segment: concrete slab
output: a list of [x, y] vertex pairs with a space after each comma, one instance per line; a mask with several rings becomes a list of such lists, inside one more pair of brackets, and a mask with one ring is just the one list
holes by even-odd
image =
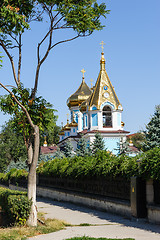
[[80, 236], [100, 237], [113, 238], [135, 238], [135, 240], [160, 240], [160, 226], [158, 225], [150, 224], [143, 220], [129, 219], [114, 215], [109, 213], [103, 212], [85, 207], [79, 206], [73, 204], [60, 202], [44, 199], [38, 199], [37, 204], [39, 212], [44, 212], [46, 218], [54, 218], [58, 219], [63, 220], [74, 225], [77, 225], [85, 223], [91, 224], [95, 224], [95, 226], [83, 226], [68, 227], [64, 230], [63, 230], [45, 235], [37, 236], [28, 239], [30, 240], [63, 240], [71, 237]]

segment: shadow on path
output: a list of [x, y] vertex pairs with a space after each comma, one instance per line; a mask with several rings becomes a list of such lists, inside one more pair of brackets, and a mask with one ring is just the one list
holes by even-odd
[[60, 207], [64, 209], [68, 209], [74, 211], [78, 211], [83, 213], [87, 213], [100, 219], [109, 221], [110, 223], [114, 223], [121, 224], [127, 227], [131, 227], [141, 229], [152, 232], [156, 233], [160, 233], [160, 225], [156, 224], [148, 223], [147, 219], [140, 219], [125, 217], [117, 215], [115, 215], [111, 213], [105, 212], [91, 208], [84, 206], [82, 206], [66, 202], [60, 202], [56, 201], [46, 198], [37, 198], [37, 202], [43, 202], [51, 206], [53, 205], [56, 206]]

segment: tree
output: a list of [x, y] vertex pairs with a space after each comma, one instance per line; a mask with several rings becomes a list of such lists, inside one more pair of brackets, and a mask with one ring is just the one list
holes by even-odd
[[53, 113], [57, 111], [53, 109], [53, 111], [50, 111], [49, 115], [48, 113], [48, 117], [50, 120], [48, 122], [47, 126], [45, 126], [43, 130], [40, 131], [40, 145], [42, 146], [44, 142], [44, 139], [45, 135], [47, 139], [47, 143], [49, 146], [52, 145], [57, 144], [59, 141], [59, 133], [61, 129], [60, 127], [56, 125], [56, 122], [58, 118], [58, 116], [57, 116]]
[[140, 150], [144, 149], [143, 148], [143, 144], [145, 140], [145, 136], [144, 132], [140, 131], [141, 132], [138, 132], [134, 134], [128, 138], [128, 143], [131, 139], [132, 141], [134, 146]]
[[16, 162], [17, 162], [20, 158], [23, 162], [27, 160], [27, 153], [26, 148], [23, 142], [23, 137], [22, 133], [17, 133], [13, 127], [13, 123], [11, 119], [9, 122], [2, 126], [2, 130], [0, 136], [0, 171], [3, 172], [7, 167], [11, 161]]
[[[90, 36], [94, 30], [101, 30], [103, 27], [100, 20], [101, 15], [105, 17], [108, 12], [104, 3], [98, 5], [96, 0], [33, 0], [1, 0], [0, 7], [0, 45], [11, 63], [11, 67], [15, 84], [15, 86], [8, 86], [0, 82], [0, 86], [4, 88], [8, 93], [9, 95], [2, 99], [2, 103], [1, 106], [2, 110], [14, 116], [15, 121], [17, 118], [17, 123], [26, 136], [25, 142], [26, 148], [27, 146], [29, 171], [28, 178], [28, 198], [32, 200], [32, 204], [30, 216], [28, 221], [28, 225], [37, 226], [36, 198], [36, 169], [39, 153], [39, 130], [43, 125], [43, 121], [45, 124], [44, 116], [47, 116], [47, 109], [42, 99], [38, 99], [37, 93], [40, 69], [53, 48], [60, 44], [71, 41], [80, 37]], [[35, 71], [35, 77], [31, 91], [24, 87], [22, 83], [21, 73], [22, 61], [22, 53], [23, 33], [32, 26], [32, 22], [35, 21], [39, 22], [43, 20], [43, 18], [48, 26], [48, 30], [44, 36], [37, 45], [37, 65]], [[71, 38], [60, 40], [56, 42], [53, 41], [56, 30], [68, 30], [71, 34]], [[15, 60], [12, 54], [16, 53], [16, 49], [18, 54], [17, 63], [17, 73], [16, 75]]]
[[104, 140], [100, 133], [98, 132], [96, 132], [94, 142], [93, 140], [92, 149], [92, 153], [94, 154], [99, 150], [104, 150], [105, 149], [105, 145]]
[[78, 156], [85, 157], [87, 155], [91, 155], [90, 146], [87, 146], [87, 144], [86, 140], [82, 135], [78, 142], [76, 152]]
[[63, 146], [61, 150], [65, 157], [72, 157], [73, 155], [73, 147], [70, 141], [66, 141]]
[[148, 150], [153, 148], [156, 147], [160, 147], [160, 105], [158, 105], [155, 107], [155, 111], [149, 123], [147, 124], [146, 129], [145, 135], [146, 139], [143, 145], [144, 149], [144, 150]]

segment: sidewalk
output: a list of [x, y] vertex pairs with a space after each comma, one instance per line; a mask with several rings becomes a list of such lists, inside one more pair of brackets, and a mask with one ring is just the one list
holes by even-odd
[[66, 229], [56, 232], [44, 235], [37, 236], [27, 239], [32, 240], [62, 240], [73, 237], [86, 236], [94, 237], [119, 238], [135, 238], [135, 240], [160, 240], [160, 225], [156, 225], [147, 223], [141, 220], [138, 221], [134, 219], [127, 219], [120, 216], [116, 216], [108, 213], [83, 207], [68, 203], [54, 201], [46, 199], [38, 199], [37, 204], [39, 212], [44, 212], [46, 218], [54, 218], [58, 219], [63, 220], [74, 225], [78, 225], [80, 224], [87, 223], [95, 226], [84, 226], [66, 227]]

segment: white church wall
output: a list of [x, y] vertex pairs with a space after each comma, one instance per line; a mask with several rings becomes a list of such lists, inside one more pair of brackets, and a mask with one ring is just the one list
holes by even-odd
[[78, 132], [81, 132], [83, 129], [83, 114], [80, 112], [78, 112]]
[[121, 112], [119, 111], [113, 111], [112, 116], [112, 121], [113, 127], [112, 131], [113, 129], [116, 130], [122, 129], [121, 124]]
[[105, 137], [104, 140], [106, 150], [111, 152], [116, 155], [119, 153], [118, 147], [120, 143], [120, 137]]

